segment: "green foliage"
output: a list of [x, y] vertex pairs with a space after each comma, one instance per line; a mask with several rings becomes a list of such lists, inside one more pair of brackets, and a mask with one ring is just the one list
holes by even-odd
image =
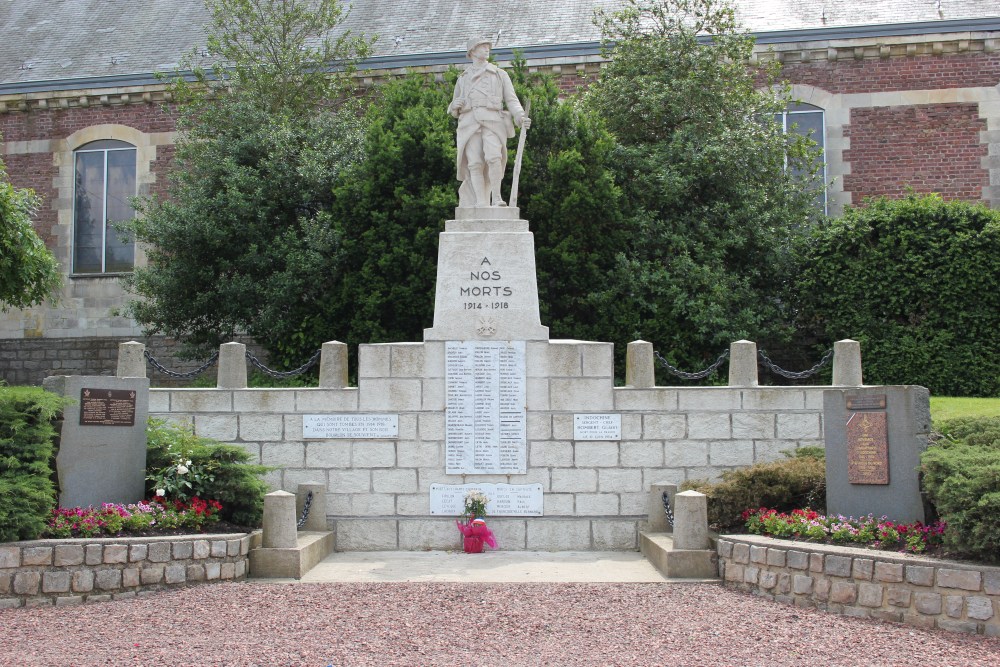
[[[243, 526], [259, 526], [262, 519], [264, 495], [268, 492], [268, 485], [259, 477], [272, 469], [265, 466], [250, 464], [251, 455], [239, 446], [218, 444], [214, 441], [196, 436], [190, 430], [152, 419], [147, 429], [147, 496], [155, 497], [158, 483], [172, 474], [176, 482], [178, 461], [190, 470], [197, 469], [202, 473], [197, 483], [197, 491], [204, 500], [217, 499], [223, 506], [220, 516], [224, 519]], [[187, 495], [195, 495], [194, 485], [181, 490]], [[173, 473], [167, 472], [173, 466]], [[172, 500], [171, 493], [166, 496]]]
[[941, 427], [946, 437], [927, 449], [921, 457], [923, 483], [928, 497], [947, 526], [944, 536], [946, 545], [970, 557], [988, 561], [1000, 561], [1000, 418], [975, 419], [949, 421]]
[[917, 384], [928, 387], [932, 393], [959, 396], [1000, 396], [1000, 247], [1000, 213], [980, 205], [943, 201], [938, 195], [909, 195], [899, 200], [877, 199], [860, 208], [848, 209], [843, 217], [817, 228], [798, 248], [801, 269], [794, 286], [800, 326], [823, 340], [859, 339], [865, 354], [865, 381], [874, 384]]
[[[339, 2], [213, 0], [208, 3], [214, 19], [208, 37], [209, 51], [227, 66], [217, 66], [212, 75], [195, 67], [197, 81], [174, 80], [170, 87], [178, 103], [180, 136], [167, 200], [148, 199], [137, 201], [138, 218], [127, 225], [147, 247], [148, 267], [136, 269], [125, 285], [140, 298], [129, 303], [126, 311], [147, 329], [184, 340], [189, 354], [197, 357], [244, 330], [268, 349], [272, 363], [285, 368], [297, 367], [310, 356], [298, 357], [303, 330], [316, 315], [316, 303], [325, 297], [329, 281], [341, 271], [340, 237], [330, 213], [333, 199], [331, 188], [343, 169], [359, 160], [364, 132], [355, 99], [344, 95], [352, 59], [367, 52], [366, 40], [327, 37], [342, 19]], [[325, 71], [329, 65], [344, 66], [334, 74]]]
[[31, 220], [41, 202], [33, 190], [15, 188], [9, 179], [5, 165], [0, 158], [0, 312], [6, 312], [10, 307], [25, 308], [39, 304], [51, 295], [62, 284], [57, 261], [34, 230]]
[[708, 496], [708, 513], [709, 523], [721, 532], [738, 530], [743, 524], [742, 512], [747, 509], [767, 507], [786, 512], [803, 508], [810, 508], [821, 513], [825, 511], [826, 478], [824, 457], [819, 455], [810, 447], [808, 452], [785, 460], [755, 464], [746, 468], [722, 472], [722, 482], [713, 483], [703, 480], [691, 480], [682, 484], [682, 490], [692, 489]]
[[[600, 313], [615, 329], [609, 340], [628, 341], [641, 337], [669, 350], [666, 358], [676, 365], [694, 370], [705, 367], [735, 339], [768, 340], [786, 335], [780, 289], [793, 269], [787, 241], [815, 214], [812, 191], [819, 165], [813, 143], [790, 134], [787, 138], [769, 118], [788, 104], [787, 90], [775, 85], [777, 69], [752, 70], [748, 65], [754, 39], [737, 25], [731, 5], [710, 0], [630, 0], [621, 10], [597, 15], [609, 61], [584, 100], [601, 115], [620, 144], [612, 158], [624, 196], [627, 245], [598, 299]], [[806, 177], [791, 177], [793, 171], [804, 173]]]
[[65, 404], [64, 398], [37, 388], [0, 386], [0, 499], [0, 542], [34, 539], [45, 529], [47, 519], [56, 502], [55, 490], [51, 479], [54, 465], [54, 442], [57, 435], [52, 423]]

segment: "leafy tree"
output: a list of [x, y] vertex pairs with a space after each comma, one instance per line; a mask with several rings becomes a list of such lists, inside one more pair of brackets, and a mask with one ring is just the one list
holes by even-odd
[[9, 180], [4, 162], [0, 159], [0, 311], [4, 312], [10, 307], [25, 308], [40, 304], [61, 285], [61, 277], [56, 260], [36, 233], [32, 225], [31, 220], [39, 205], [39, 199], [32, 190], [15, 188]]
[[626, 341], [641, 337], [654, 342], [674, 364], [700, 368], [738, 337], [764, 340], [783, 333], [782, 302], [776, 297], [791, 268], [788, 243], [795, 230], [814, 216], [810, 178], [793, 178], [788, 164], [807, 174], [816, 174], [815, 154], [806, 141], [784, 136], [769, 118], [786, 107], [787, 95], [776, 83], [777, 67], [749, 67], [754, 41], [737, 23], [731, 6], [716, 0], [631, 0], [619, 11], [597, 14], [609, 62], [585, 97], [587, 105], [600, 113], [619, 143], [613, 162], [624, 194], [628, 244], [613, 276], [598, 296], [600, 311], [616, 330], [611, 340]]
[[271, 351], [278, 364], [298, 365], [303, 359], [284, 354], [325, 293], [326, 283], [340, 271], [340, 240], [329, 212], [333, 201], [331, 185], [345, 167], [359, 160], [363, 129], [356, 98], [348, 94], [352, 61], [367, 52], [369, 43], [362, 38], [329, 35], [344, 19], [338, 0], [207, 0], [212, 20], [207, 42], [209, 53], [220, 60], [209, 72], [195, 67], [195, 81], [174, 80], [171, 86], [178, 104], [180, 136], [167, 200], [146, 199], [138, 202], [139, 217], [127, 225], [147, 247], [148, 267], [138, 268], [125, 284], [140, 298], [129, 303], [126, 311], [151, 332], [160, 332], [186, 341], [189, 352], [202, 352], [239, 332], [247, 332]]
[[790, 300], [798, 304], [797, 320], [802, 329], [826, 340], [852, 338], [861, 341], [866, 383], [923, 384], [935, 394], [973, 396], [1000, 396], [1000, 235], [1000, 212], [963, 202], [944, 202], [939, 195], [909, 195], [899, 200], [877, 199], [860, 208], [848, 208], [843, 217], [816, 228], [798, 244], [800, 270]]

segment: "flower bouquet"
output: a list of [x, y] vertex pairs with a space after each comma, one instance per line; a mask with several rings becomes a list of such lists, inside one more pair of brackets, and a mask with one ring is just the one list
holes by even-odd
[[456, 521], [456, 525], [463, 536], [463, 548], [466, 553], [482, 553], [485, 544], [494, 549], [498, 546], [492, 532], [486, 525], [485, 521], [482, 517], [486, 514], [487, 497], [479, 491], [468, 491], [465, 497], [465, 510], [463, 514], [467, 522]]

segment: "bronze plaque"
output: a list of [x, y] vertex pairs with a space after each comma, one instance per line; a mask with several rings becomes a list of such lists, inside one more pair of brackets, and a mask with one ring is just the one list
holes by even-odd
[[136, 391], [130, 390], [90, 389], [84, 387], [81, 391], [80, 406], [80, 425], [121, 426], [134, 426], [136, 406]]
[[886, 407], [886, 395], [867, 395], [863, 396], [847, 396], [847, 410], [884, 410]]
[[887, 421], [885, 412], [856, 412], [851, 414], [847, 422], [847, 436], [848, 480], [850, 484], [889, 485], [888, 447], [887, 438]]

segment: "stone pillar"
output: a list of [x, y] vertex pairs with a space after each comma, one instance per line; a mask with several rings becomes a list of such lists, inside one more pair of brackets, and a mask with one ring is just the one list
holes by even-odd
[[233, 342], [220, 345], [218, 367], [217, 388], [224, 389], [243, 389], [247, 387], [246, 345], [240, 343]]
[[729, 387], [758, 387], [758, 376], [757, 347], [755, 342], [745, 340], [741, 340], [731, 343], [729, 365]]
[[320, 362], [319, 383], [319, 388], [331, 388], [340, 389], [348, 386], [348, 349], [346, 344], [338, 341], [323, 342]]
[[626, 386], [640, 388], [655, 387], [654, 353], [652, 344], [641, 340], [637, 340], [627, 344], [626, 361]]
[[673, 539], [673, 547], [678, 550], [705, 550], [711, 548], [708, 532], [707, 509], [707, 496], [698, 492], [691, 490], [676, 494], [674, 512], [675, 521]]
[[275, 491], [264, 496], [263, 525], [263, 548], [295, 548], [297, 544], [297, 533], [295, 508], [295, 495], [284, 491]]
[[145, 349], [145, 345], [134, 341], [119, 343], [116, 377], [121, 378], [129, 378], [136, 377], [143, 378], [147, 377], [146, 372], [146, 362], [144, 354]]
[[832, 385], [837, 386], [863, 386], [860, 342], [849, 339], [835, 342], [834, 347]]
[[677, 485], [664, 482], [660, 482], [651, 484], [648, 505], [648, 528], [649, 532], [673, 532], [673, 526], [668, 522], [663, 505], [662, 496], [666, 491], [670, 506], [672, 511], [676, 511], [674, 507]]
[[310, 511], [305, 523], [300, 529], [306, 531], [328, 531], [325, 502], [326, 496], [326, 485], [318, 482], [307, 482], [298, 484], [296, 498], [296, 513], [295, 517], [296, 523], [303, 511], [308, 494], [312, 492], [313, 496], [310, 506]]

